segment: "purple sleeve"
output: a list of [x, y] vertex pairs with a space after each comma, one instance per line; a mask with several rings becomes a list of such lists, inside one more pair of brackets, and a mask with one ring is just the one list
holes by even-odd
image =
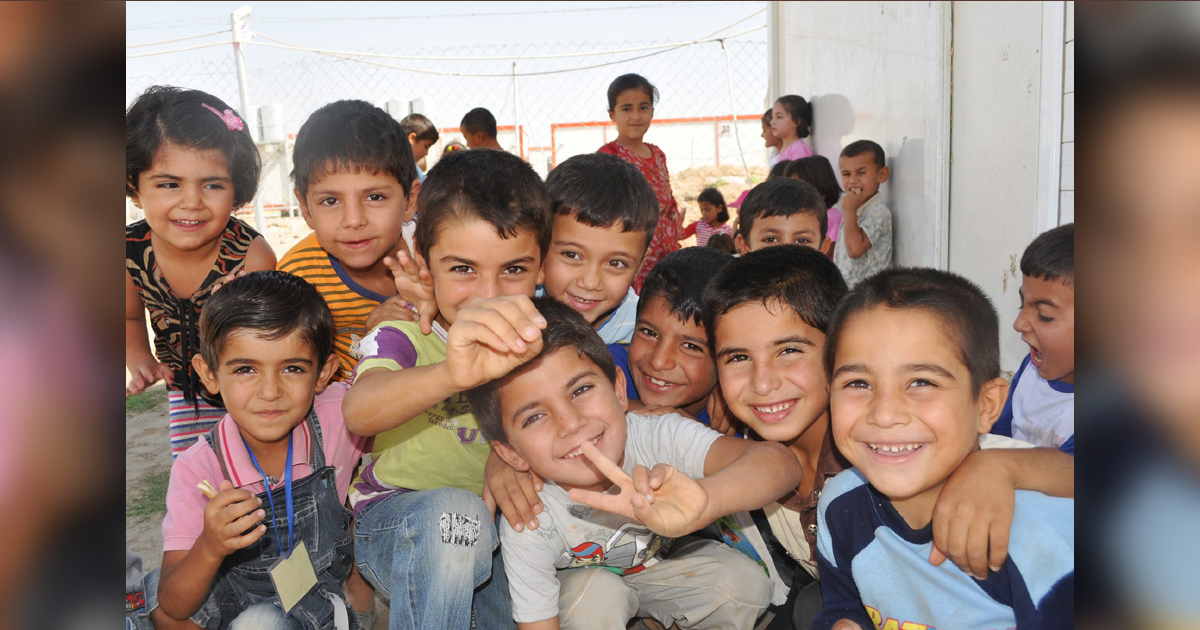
[[407, 369], [417, 366], [417, 352], [411, 338], [396, 326], [384, 323], [376, 327], [359, 343], [362, 356], [355, 370], [355, 378], [360, 373], [376, 367], [385, 367], [389, 369]]

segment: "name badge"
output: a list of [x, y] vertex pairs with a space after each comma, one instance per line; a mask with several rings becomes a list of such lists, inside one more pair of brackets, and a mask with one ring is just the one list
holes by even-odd
[[280, 598], [284, 612], [288, 613], [303, 597], [307, 595], [318, 582], [316, 575], [304, 542], [300, 541], [295, 546], [293, 551], [289, 557], [283, 557], [271, 567], [270, 572], [271, 578]]

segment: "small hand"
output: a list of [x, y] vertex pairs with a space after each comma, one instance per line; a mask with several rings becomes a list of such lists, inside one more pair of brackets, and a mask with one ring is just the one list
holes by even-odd
[[206, 504], [204, 510], [204, 526], [196, 545], [202, 545], [222, 558], [239, 549], [245, 548], [257, 541], [266, 531], [266, 525], [260, 522], [265, 516], [265, 511], [260, 508], [262, 501], [249, 491], [242, 489], [235, 489], [229, 480], [221, 480], [217, 495]]
[[932, 523], [933, 539], [930, 562], [938, 566], [948, 558], [963, 571], [979, 579], [987, 579], [989, 570], [998, 572], [1006, 560], [1010, 532], [1015, 508], [1015, 481], [999, 461], [990, 457], [988, 451], [976, 451], [967, 457], [946, 482], [934, 506]]
[[621, 489], [618, 495], [572, 488], [568, 494], [572, 501], [633, 519], [645, 525], [655, 532], [668, 537], [678, 537], [695, 531], [706, 524], [702, 521], [709, 502], [708, 492], [694, 480], [668, 465], [658, 463], [652, 471], [643, 466], [634, 466], [632, 477], [597, 449], [591, 442], [585, 441], [581, 446], [582, 452], [602, 474]]
[[853, 215], [863, 204], [866, 200], [863, 189], [856, 187], [847, 189], [847, 190], [841, 201], [841, 207], [844, 214], [849, 214]]
[[724, 400], [720, 387], [718, 386], [712, 392], [706, 405], [710, 421], [709, 427], [727, 436], [734, 437], [744, 428], [740, 420], [735, 417]]
[[408, 307], [408, 301], [399, 296], [392, 296], [378, 305], [368, 316], [366, 322], [366, 329], [370, 331], [383, 321], [417, 321], [418, 317], [417, 313]]
[[525, 296], [505, 296], [484, 300], [474, 300], [461, 307], [448, 333], [445, 367], [451, 383], [461, 392], [508, 374], [513, 369], [535, 358], [542, 348], [541, 330], [545, 328], [546, 321], [534, 306], [532, 300]]
[[243, 276], [247, 274], [247, 269], [244, 267], [235, 273], [228, 274], [223, 278], [215, 282], [210, 289], [210, 295], [214, 294], [224, 285], [236, 278]]
[[137, 394], [160, 380], [164, 381], [168, 385], [173, 384], [173, 371], [167, 365], [152, 358], [130, 368], [131, 378], [126, 390], [126, 396]]
[[428, 268], [412, 257], [403, 246], [394, 257], [389, 256], [384, 258], [384, 263], [392, 273], [399, 298], [414, 305], [419, 315], [420, 328], [423, 333], [429, 335], [432, 331], [432, 323], [438, 312], [433, 290], [433, 280]]
[[485, 464], [485, 482], [483, 499], [493, 513], [498, 508], [515, 531], [522, 532], [527, 525], [532, 531], [539, 527], [537, 516], [544, 509], [538, 493], [543, 487], [542, 478], [533, 472], [522, 472], [513, 468], [493, 451]]

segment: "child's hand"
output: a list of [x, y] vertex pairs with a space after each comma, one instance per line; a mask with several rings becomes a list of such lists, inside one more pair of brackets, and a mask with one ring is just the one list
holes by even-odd
[[732, 413], [724, 400], [720, 387], [715, 387], [706, 405], [706, 409], [710, 420], [709, 425], [712, 429], [730, 437], [735, 437], [744, 427], [740, 421]]
[[850, 214], [855, 213], [863, 204], [867, 200], [862, 188], [851, 188], [847, 190], [842, 198], [841, 205], [843, 213]]
[[238, 277], [244, 276], [248, 273], [247, 269], [244, 267], [235, 273], [228, 274], [223, 278], [215, 281], [210, 290], [210, 296], [214, 294], [225, 284]]
[[840, 619], [832, 625], [831, 630], [862, 630], [860, 625], [848, 619]]
[[438, 312], [434, 297], [432, 276], [426, 267], [414, 259], [405, 248], [401, 248], [394, 257], [389, 256], [384, 258], [384, 263], [392, 273], [400, 301], [412, 303], [416, 308], [419, 316], [420, 330], [427, 335], [432, 332], [432, 323]]
[[621, 515], [638, 521], [662, 536], [677, 537], [691, 533], [706, 524], [702, 520], [709, 503], [709, 496], [706, 490], [694, 480], [668, 465], [658, 463], [652, 471], [643, 466], [635, 466], [631, 477], [588, 441], [581, 445], [582, 453], [609, 479], [622, 490], [616, 495], [601, 492], [571, 489], [568, 494], [571, 500], [594, 508]]
[[249, 491], [241, 489], [235, 489], [229, 480], [221, 480], [217, 495], [206, 504], [204, 511], [204, 528], [197, 542], [197, 546], [203, 544], [207, 550], [222, 558], [239, 549], [245, 548], [258, 540], [266, 531], [266, 525], [260, 522], [265, 516], [265, 511], [260, 508], [262, 501]]
[[533, 531], [540, 525], [536, 516], [544, 509], [537, 493], [543, 488], [542, 478], [533, 472], [521, 472], [513, 468], [493, 451], [489, 456], [485, 464], [485, 481], [483, 499], [493, 514], [498, 507], [515, 531], [522, 532], [526, 526]]
[[370, 331], [383, 321], [417, 321], [418, 314], [409, 308], [407, 300], [399, 296], [394, 296], [382, 302], [368, 315], [366, 322], [366, 329]]
[[162, 379], [167, 385], [173, 384], [173, 373], [169, 366], [152, 358], [142, 363], [130, 368], [131, 378], [126, 390], [127, 397], [140, 392]]
[[932, 523], [933, 543], [930, 558], [932, 564], [939, 565], [948, 558], [963, 571], [979, 579], [987, 579], [989, 569], [998, 571], [1006, 560], [1009, 537], [1015, 506], [1015, 482], [1003, 464], [990, 457], [988, 451], [976, 451], [967, 457], [946, 482], [934, 506]]
[[537, 356], [542, 347], [541, 331], [547, 323], [527, 296], [506, 296], [483, 300], [472, 300], [459, 310], [455, 322], [448, 332], [446, 366], [450, 383], [459, 391], [464, 391], [503, 376]]

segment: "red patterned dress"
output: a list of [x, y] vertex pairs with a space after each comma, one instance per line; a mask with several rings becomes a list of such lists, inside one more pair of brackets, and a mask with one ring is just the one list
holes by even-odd
[[671, 189], [665, 154], [656, 145], [645, 143], [651, 152], [650, 158], [643, 158], [621, 144], [614, 141], [600, 147], [599, 152], [614, 155], [636, 166], [652, 185], [659, 203], [659, 219], [651, 242], [645, 257], [632, 286], [639, 295], [647, 274], [659, 260], [671, 252], [679, 249], [679, 241], [682, 236], [681, 216]]

